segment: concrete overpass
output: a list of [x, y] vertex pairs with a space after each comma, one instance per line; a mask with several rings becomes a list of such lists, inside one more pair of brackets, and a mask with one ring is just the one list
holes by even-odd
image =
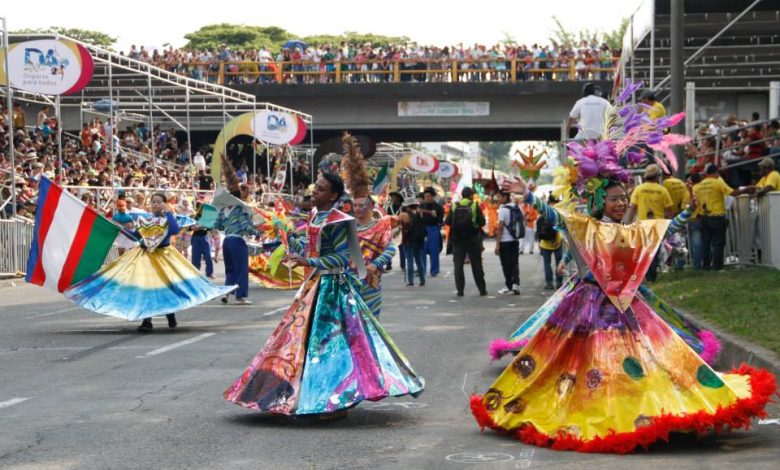
[[[256, 96], [258, 102], [268, 101], [310, 114], [314, 120], [314, 140], [319, 142], [340, 134], [345, 128], [356, 134], [368, 135], [379, 141], [463, 141], [556, 140], [560, 139], [562, 124], [573, 104], [581, 96], [582, 82], [530, 81], [519, 83], [404, 83], [273, 85], [254, 85], [232, 86], [239, 90]], [[598, 84], [608, 93], [612, 87], [610, 82], [593, 82]]]

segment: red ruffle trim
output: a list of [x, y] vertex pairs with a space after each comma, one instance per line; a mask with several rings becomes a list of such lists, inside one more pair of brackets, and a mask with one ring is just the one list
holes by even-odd
[[666, 414], [653, 418], [651, 424], [638, 428], [634, 431], [621, 433], [613, 432], [605, 436], [586, 440], [562, 433], [553, 436], [542, 433], [531, 425], [523, 425], [519, 429], [509, 432], [495, 424], [482, 402], [482, 396], [472, 395], [470, 401], [471, 411], [481, 429], [488, 427], [500, 432], [507, 433], [527, 444], [559, 450], [567, 450], [592, 453], [630, 453], [641, 447], [645, 449], [656, 441], [668, 441], [671, 432], [694, 432], [701, 435], [713, 430], [717, 433], [727, 432], [732, 429], [749, 429], [753, 417], [761, 418], [766, 416], [765, 406], [776, 393], [777, 386], [773, 374], [763, 369], [758, 369], [742, 364], [739, 368], [732, 370], [732, 374], [748, 375], [752, 395], [738, 400], [730, 406], [718, 408], [715, 413], [700, 412], [678, 415]]

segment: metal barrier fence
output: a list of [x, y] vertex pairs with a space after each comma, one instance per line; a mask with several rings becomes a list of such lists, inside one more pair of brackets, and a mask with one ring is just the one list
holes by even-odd
[[0, 220], [0, 275], [16, 275], [26, 273], [26, 266], [33, 237], [34, 222], [20, 219], [13, 219], [11, 220]]
[[756, 199], [746, 195], [738, 196], [729, 211], [725, 256], [728, 262], [744, 265], [761, 265], [780, 269], [780, 192], [773, 192]]

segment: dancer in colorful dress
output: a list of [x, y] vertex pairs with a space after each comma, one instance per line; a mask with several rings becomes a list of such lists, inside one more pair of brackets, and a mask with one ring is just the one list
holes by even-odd
[[[744, 365], [728, 374], [718, 374], [666, 324], [636, 292], [671, 221], [647, 220], [626, 225], [620, 223], [630, 203], [624, 185], [630, 175], [617, 164], [622, 151], [640, 142], [665, 150], [681, 139], [663, 134], [663, 130], [679, 122], [681, 114], [653, 121], [640, 119], [629, 107], [615, 113], [606, 139], [597, 143], [571, 143], [568, 151], [574, 163], [563, 168], [557, 181], [568, 188], [564, 202], [574, 197], [587, 198], [590, 216], [550, 207], [527, 191], [520, 179], [505, 188], [525, 195], [527, 201], [565, 232], [579, 271], [572, 283], [557, 293], [562, 299], [513, 361], [483, 396], [472, 396], [471, 409], [479, 425], [510, 434], [527, 443], [561, 450], [626, 453], [668, 438], [671, 432], [696, 432], [749, 427], [751, 418], [765, 415], [764, 407], [777, 390], [773, 375]], [[620, 99], [626, 101], [625, 91]]]
[[371, 313], [359, 294], [359, 281], [347, 268], [351, 258], [356, 261], [359, 273], [365, 271], [360, 264], [360, 252], [353, 219], [332, 207], [344, 192], [343, 182], [337, 175], [326, 174], [317, 180], [312, 196], [316, 212], [310, 219], [306, 241], [289, 240], [291, 247], [300, 254], [289, 254], [288, 259], [293, 266], [309, 266], [316, 269], [299, 290], [291, 306], [263, 348], [244, 372], [224, 393], [226, 399], [242, 406], [263, 412], [290, 415], [310, 415], [343, 412], [364, 400], [376, 401], [389, 396], [416, 395], [423, 391], [424, 381], [412, 369], [404, 356]]
[[66, 297], [85, 308], [94, 312], [131, 320], [143, 319], [139, 332], [151, 332], [153, 327], [151, 317], [166, 314], [170, 329], [177, 326], [175, 312], [198, 305], [232, 291], [236, 286], [216, 286], [210, 282], [174, 248], [170, 246], [170, 236], [179, 232], [179, 226], [174, 215], [168, 210], [165, 194], [155, 192], [151, 199], [152, 218], [139, 218], [139, 226], [134, 234], [141, 240], [141, 245], [128, 251], [116, 260], [72, 286], [64, 292]]
[[386, 216], [377, 220], [374, 216], [374, 202], [370, 194], [372, 185], [371, 179], [367, 173], [364, 160], [358, 142], [351, 135], [347, 134], [343, 138], [344, 156], [342, 160], [342, 176], [354, 201], [354, 209], [357, 225], [357, 234], [360, 241], [362, 260], [367, 270], [366, 276], [360, 279], [360, 292], [364, 302], [368, 305], [375, 317], [379, 317], [381, 311], [382, 295], [381, 284], [384, 268], [389, 264], [396, 252], [396, 248], [392, 241], [393, 237], [393, 227], [399, 223], [396, 217]]

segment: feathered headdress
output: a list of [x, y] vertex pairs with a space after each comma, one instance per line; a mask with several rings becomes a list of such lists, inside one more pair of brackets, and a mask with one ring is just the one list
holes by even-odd
[[237, 194], [240, 190], [240, 181], [236, 175], [236, 171], [231, 162], [224, 153], [221, 156], [223, 164], [222, 167], [223, 175], [225, 179], [225, 186], [228, 192], [232, 194]]
[[621, 156], [625, 157], [624, 161], [631, 165], [639, 163], [646, 157], [641, 153], [635, 152], [636, 146], [642, 144], [667, 156], [669, 167], [662, 158], [654, 157], [659, 165], [666, 171], [678, 169], [676, 159], [671, 149], [671, 145], [683, 144], [689, 141], [688, 137], [675, 134], [665, 134], [664, 131], [680, 122], [685, 117], [684, 112], [652, 120], [645, 111], [648, 107], [643, 104], [632, 104], [629, 99], [643, 84], [639, 83], [628, 83], [616, 98], [615, 103], [606, 113], [603, 140], [593, 141], [572, 142], [567, 145], [567, 162], [556, 170], [554, 183], [557, 187], [553, 194], [561, 199], [564, 205], [573, 203], [575, 198], [587, 199], [590, 211], [603, 208], [607, 185], [611, 182], [628, 183], [631, 174], [621, 165]]
[[341, 162], [341, 176], [353, 198], [362, 198], [371, 196], [372, 180], [367, 171], [365, 161], [361, 151], [360, 146], [357, 140], [347, 132], [345, 132], [342, 141], [343, 143], [344, 155]]

